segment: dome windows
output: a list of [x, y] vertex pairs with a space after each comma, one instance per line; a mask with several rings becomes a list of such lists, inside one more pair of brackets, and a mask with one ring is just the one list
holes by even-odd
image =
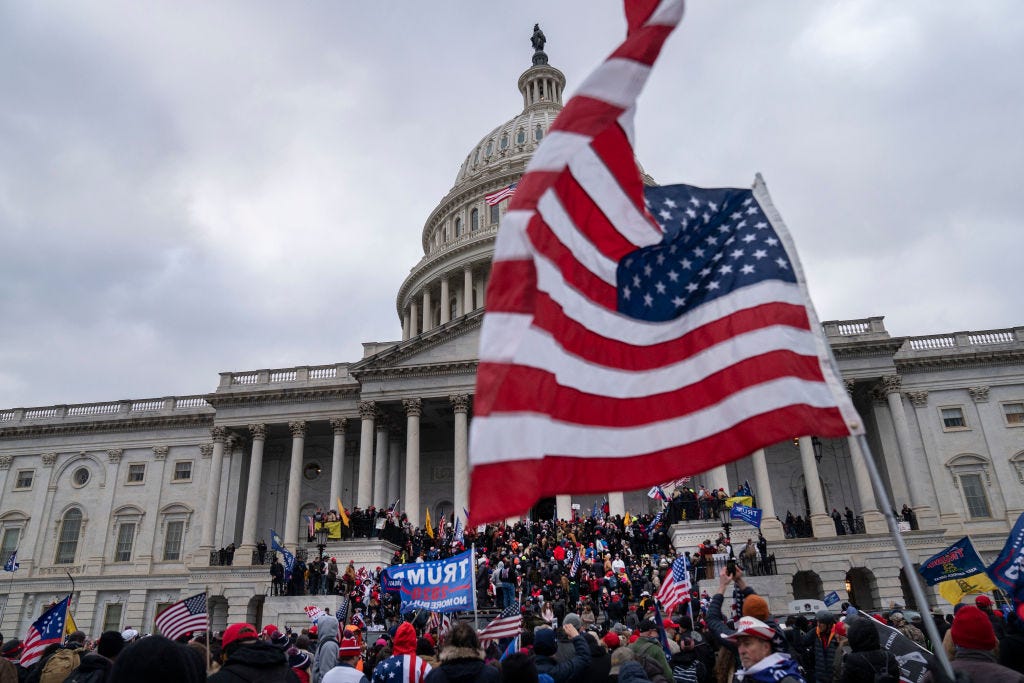
[[489, 158], [493, 154], [494, 146], [494, 140], [489, 140], [486, 146], [485, 151], [485, 155], [484, 153], [485, 158]]
[[470, 231], [477, 231], [479, 228], [479, 212], [477, 208], [473, 208], [470, 213]]
[[507, 133], [502, 135], [499, 144], [499, 148], [503, 151], [507, 149], [509, 145], [509, 137]]
[[540, 142], [544, 136], [544, 132], [543, 128], [541, 124], [537, 124], [534, 131], [534, 137], [536, 142]]
[[516, 145], [524, 145], [526, 141], [526, 134], [525, 129], [519, 128], [516, 134]]
[[456, 239], [462, 235], [462, 221], [460, 217], [456, 217], [454, 221], [454, 225], [455, 235]]
[[499, 221], [500, 210], [498, 203], [489, 207], [490, 211], [490, 225], [497, 225]]

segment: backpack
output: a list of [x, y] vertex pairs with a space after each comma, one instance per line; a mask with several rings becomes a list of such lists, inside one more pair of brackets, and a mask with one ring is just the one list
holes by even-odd
[[80, 657], [77, 650], [69, 648], [60, 648], [53, 652], [53, 653], [44, 665], [39, 678], [39, 683], [63, 683], [69, 676], [72, 671], [78, 668], [80, 664]]

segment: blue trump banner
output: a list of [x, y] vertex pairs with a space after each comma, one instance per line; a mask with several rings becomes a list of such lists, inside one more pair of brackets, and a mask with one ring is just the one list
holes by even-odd
[[918, 571], [929, 586], [946, 581], [962, 579], [979, 574], [984, 573], [985, 569], [981, 559], [974, 548], [969, 538], [965, 537], [922, 562]]
[[1022, 579], [1024, 560], [1024, 514], [1022, 514], [1016, 522], [1002, 550], [994, 562], [988, 567], [987, 572], [989, 576], [996, 585], [1017, 601], [1024, 599], [1024, 583]]
[[730, 511], [730, 519], [739, 519], [748, 523], [755, 527], [760, 528], [762, 513], [762, 509], [736, 503], [733, 505]]
[[399, 593], [402, 613], [420, 609], [442, 613], [474, 609], [472, 549], [441, 561], [425, 562], [392, 566], [385, 570], [389, 582], [400, 582]]

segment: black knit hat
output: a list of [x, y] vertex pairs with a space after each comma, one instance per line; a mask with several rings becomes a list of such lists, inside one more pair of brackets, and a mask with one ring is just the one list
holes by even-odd
[[100, 655], [108, 659], [113, 659], [117, 657], [123, 649], [125, 645], [124, 639], [119, 631], [107, 631], [102, 633], [97, 643], [96, 651]]

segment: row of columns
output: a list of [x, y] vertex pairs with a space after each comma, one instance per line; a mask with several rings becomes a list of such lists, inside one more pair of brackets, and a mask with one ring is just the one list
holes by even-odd
[[[421, 296], [422, 310], [414, 295], [403, 316], [403, 341], [434, 328], [433, 306], [431, 284], [423, 286]], [[483, 306], [483, 295], [486, 290], [487, 275], [479, 273], [474, 280], [473, 266], [468, 265], [463, 268], [461, 287], [455, 287], [457, 293], [455, 315], [458, 317]], [[451, 321], [450, 303], [452, 286], [448, 274], [440, 276], [440, 307], [439, 324], [443, 325]], [[474, 301], [474, 292], [478, 293]]]

